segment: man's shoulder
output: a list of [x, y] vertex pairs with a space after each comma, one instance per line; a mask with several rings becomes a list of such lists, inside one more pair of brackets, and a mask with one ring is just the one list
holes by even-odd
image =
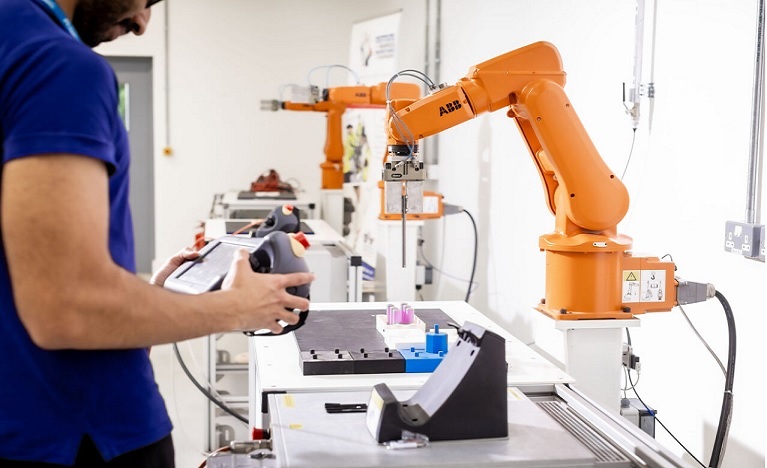
[[96, 69], [109, 69], [108, 64], [104, 58], [80, 42], [71, 37], [62, 38], [45, 36], [30, 37], [16, 43], [15, 47], [17, 59], [29, 61], [33, 63], [44, 62], [48, 68], [52, 64], [59, 64], [77, 67], [92, 67]]
[[[104, 57], [94, 52], [86, 46], [70, 37], [59, 39], [53, 39], [46, 37], [32, 37], [7, 46], [0, 68], [0, 81], [12, 85], [4, 90], [36, 89], [40, 86], [65, 86], [71, 89], [85, 88], [93, 90], [105, 84], [109, 89], [113, 88], [114, 72]], [[3, 49], [1, 41], [0, 49]]]

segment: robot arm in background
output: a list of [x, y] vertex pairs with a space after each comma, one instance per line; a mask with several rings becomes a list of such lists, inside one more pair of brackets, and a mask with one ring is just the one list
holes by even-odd
[[539, 172], [549, 210], [555, 215], [555, 230], [540, 237], [539, 246], [546, 254], [546, 296], [536, 309], [558, 319], [632, 318], [633, 314], [671, 309], [675, 304], [674, 264], [653, 258], [634, 257], [629, 253], [631, 238], [617, 233], [617, 225], [628, 211], [629, 197], [625, 187], [606, 165], [585, 130], [564, 91], [565, 77], [559, 53], [551, 43], [538, 42], [502, 55], [472, 67], [466, 76], [453, 85], [419, 100], [399, 99], [392, 101], [389, 122], [389, 155], [384, 175], [386, 185], [408, 179], [407, 171], [420, 170], [422, 163], [414, 163], [417, 140], [439, 133], [484, 113], [508, 108], [507, 115], [515, 121]]
[[[327, 117], [326, 140], [324, 150], [326, 159], [320, 166], [322, 170], [322, 189], [341, 189], [343, 185], [343, 154], [344, 156], [342, 118], [347, 108], [384, 108], [386, 104], [386, 82], [371, 87], [363, 86], [346, 86], [330, 88], [324, 90], [321, 97], [317, 96], [306, 103], [286, 101], [262, 101], [261, 110], [279, 110], [325, 112]], [[416, 84], [398, 83], [391, 86], [390, 93], [392, 97], [415, 99], [420, 96], [420, 89]]]

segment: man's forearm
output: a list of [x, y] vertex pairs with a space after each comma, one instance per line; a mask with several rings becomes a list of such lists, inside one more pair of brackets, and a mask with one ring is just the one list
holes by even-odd
[[74, 293], [60, 292], [55, 295], [59, 305], [47, 300], [21, 301], [19, 313], [33, 340], [40, 346], [47, 349], [111, 349], [144, 347], [183, 340], [237, 328], [238, 324], [232, 314], [227, 313], [225, 292], [211, 293], [199, 296], [191, 296], [174, 293], [157, 286], [150, 285], [115, 265], [113, 271], [89, 283], [80, 282], [62, 287], [71, 288]]

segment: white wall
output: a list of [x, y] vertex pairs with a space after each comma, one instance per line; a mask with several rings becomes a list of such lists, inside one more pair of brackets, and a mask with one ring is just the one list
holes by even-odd
[[[308, 70], [316, 66], [348, 63], [351, 25], [355, 22], [404, 8], [403, 28], [419, 27], [425, 14], [424, 5], [408, 5], [403, 1], [369, 2], [363, 7], [351, 0], [312, 2], [298, 0], [282, 1], [220, 0], [214, 2], [198, 0], [168, 3], [171, 21], [169, 27], [170, 101], [170, 142], [174, 155], [159, 162], [157, 177], [157, 257], [172, 253], [190, 242], [193, 227], [207, 216], [214, 194], [232, 190], [245, 190], [264, 171], [274, 167], [284, 179], [296, 179], [309, 196], [318, 199], [322, 175], [318, 165], [324, 161], [325, 115], [321, 113], [265, 112], [260, 110], [260, 100], [279, 98], [279, 86], [290, 83], [306, 84]], [[347, 76], [340, 70], [330, 75], [335, 85], [346, 84]], [[419, 34], [414, 52], [422, 51], [424, 39]], [[312, 75], [315, 83], [325, 77], [323, 72]]]
[[[325, 130], [324, 114], [259, 111], [259, 100], [276, 98], [280, 84], [304, 81], [310, 67], [347, 61], [351, 25], [357, 21], [403, 9], [400, 67], [423, 68], [425, 1], [285, 0], [184, 0], [164, 3], [168, 10], [169, 128], [164, 126], [164, 18], [156, 13], [150, 35], [101, 48], [112, 55], [152, 55], [156, 61], [156, 251], [160, 259], [191, 243], [194, 225], [206, 217], [214, 193], [244, 188], [268, 167], [299, 181], [309, 194], [318, 194]], [[673, 256], [683, 278], [712, 283], [730, 300], [738, 324], [738, 358], [735, 381], [735, 409], [725, 467], [764, 465], [764, 353], [765, 266], [722, 252], [724, 220], [743, 220], [748, 154], [756, 1], [679, 0], [659, 3], [655, 76], [656, 100], [652, 129], [649, 133], [646, 107], [625, 181], [632, 197], [632, 208], [619, 229], [634, 238], [634, 251]], [[544, 258], [537, 248], [538, 236], [552, 230], [554, 220], [545, 207], [540, 181], [512, 122], [497, 111], [439, 135], [440, 189], [447, 201], [465, 207], [477, 219], [481, 245], [477, 271], [479, 285], [470, 302], [526, 342], [536, 342], [555, 356], [561, 356], [559, 336], [533, 308], [543, 294]], [[621, 86], [632, 74], [634, 2], [630, 0], [486, 0], [478, 2], [443, 0], [441, 81], [455, 82], [473, 64], [536, 40], [549, 40], [559, 48], [568, 76], [567, 93], [605, 161], [621, 174], [631, 147], [631, 133], [621, 102]], [[677, 311], [646, 316], [631, 337], [644, 366], [638, 390], [668, 427], [701, 459], [707, 462], [719, 411], [724, 378]], [[472, 238], [469, 220], [461, 214], [426, 224], [426, 249], [431, 261], [453, 276], [469, 278]], [[726, 329], [723, 311], [715, 300], [685, 308], [701, 332], [724, 360], [726, 349]], [[438, 283], [424, 290], [425, 299], [453, 300], [465, 297], [466, 283], [437, 274]], [[659, 427], [657, 438], [677, 453], [683, 453]], [[161, 156], [164, 145], [171, 145], [173, 157]]]
[[[163, 160], [168, 137], [167, 74], [167, 48], [166, 25], [169, 20], [167, 13], [167, 3], [162, 3], [153, 7], [149, 27], [144, 35], [140, 36], [128, 35], [112, 42], [105, 43], [94, 50], [106, 56], [121, 57], [147, 57], [152, 59], [153, 125], [154, 139], [153, 146], [154, 156], [155, 190], [155, 215], [159, 217], [158, 209], [163, 209], [163, 204], [158, 202], [164, 198], [164, 190], [158, 191], [158, 187], [167, 187], [168, 172], [163, 170], [166, 165]], [[169, 255], [160, 255], [156, 247], [160, 244], [156, 238], [154, 252], [158, 254], [155, 260], [164, 261]], [[177, 248], [172, 253], [181, 249]]]
[[[192, 243], [194, 230], [208, 215], [214, 194], [230, 190], [244, 190], [264, 171], [274, 167], [285, 179], [295, 179], [309, 196], [319, 199], [321, 176], [319, 165], [324, 161], [325, 117], [322, 113], [260, 112], [260, 100], [278, 98], [280, 86], [290, 83], [306, 84], [308, 71], [317, 66], [348, 63], [352, 23], [402, 10], [401, 31], [409, 37], [399, 58], [401, 67], [423, 68], [425, 2], [330, 0], [315, 2], [303, 0], [221, 0], [215, 1], [185, 0], [181, 2], [164, 2], [153, 8], [153, 16], [147, 34], [141, 37], [129, 36], [96, 49], [107, 56], [152, 56], [154, 64], [156, 219], [156, 260], [161, 260]], [[331, 85], [347, 84], [347, 77], [341, 70], [331, 73]], [[323, 72], [312, 75], [314, 83], [325, 80]], [[163, 153], [166, 147], [173, 153], [169, 157]]]

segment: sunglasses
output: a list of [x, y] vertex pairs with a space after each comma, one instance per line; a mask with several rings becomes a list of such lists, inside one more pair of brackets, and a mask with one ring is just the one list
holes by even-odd
[[152, 6], [162, 0], [148, 0], [146, 6], [146, 8], [148, 8]]

